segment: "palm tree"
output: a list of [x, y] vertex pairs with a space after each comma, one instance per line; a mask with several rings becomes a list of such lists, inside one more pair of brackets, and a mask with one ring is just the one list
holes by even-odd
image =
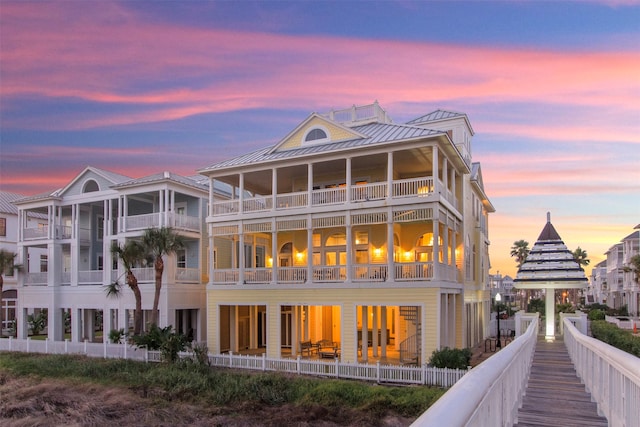
[[588, 258], [587, 251], [582, 249], [579, 246], [577, 249], [572, 252], [574, 259], [578, 264], [581, 268], [585, 266], [589, 265], [590, 261]]
[[[142, 305], [142, 298], [140, 289], [138, 285], [138, 281], [132, 270], [136, 265], [147, 258], [147, 253], [141, 242], [133, 240], [129, 240], [122, 246], [114, 242], [111, 248], [111, 253], [119, 259], [125, 269], [126, 278], [126, 282], [134, 294], [135, 301], [134, 324], [134, 335], [140, 335], [143, 328]], [[107, 295], [116, 297], [120, 295], [121, 291], [121, 286], [118, 280], [107, 286]]]
[[155, 280], [155, 290], [153, 306], [151, 317], [151, 323], [157, 325], [158, 308], [162, 283], [162, 277], [164, 269], [164, 265], [163, 256], [174, 253], [184, 247], [184, 238], [169, 227], [162, 227], [160, 228], [150, 228], [145, 231], [142, 237], [142, 242], [147, 252], [154, 258]]
[[21, 270], [21, 265], [13, 263], [16, 257], [17, 257], [17, 253], [15, 253], [2, 249], [0, 251], [0, 336], [2, 336], [3, 316], [3, 309], [2, 311], [3, 303], [2, 296], [4, 281], [3, 274], [9, 270]]
[[[518, 269], [525, 261], [528, 255], [530, 250], [528, 242], [522, 239], [521, 240], [515, 241], [511, 249], [510, 255], [516, 258], [517, 265]], [[524, 290], [524, 303], [521, 302], [521, 307], [526, 309], [527, 305], [529, 301], [529, 290]]]
[[516, 258], [518, 268], [524, 263], [530, 251], [528, 242], [524, 240], [518, 240], [513, 243], [510, 254], [511, 256]]
[[[589, 265], [590, 261], [588, 258], [587, 251], [582, 249], [579, 247], [572, 252], [573, 258], [580, 268], [582, 268]], [[574, 303], [577, 298], [577, 289], [570, 290], [570, 294], [572, 297]]]

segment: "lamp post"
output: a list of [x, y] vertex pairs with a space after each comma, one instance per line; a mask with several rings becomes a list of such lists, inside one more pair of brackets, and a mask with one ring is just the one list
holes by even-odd
[[495, 297], [497, 316], [497, 339], [496, 348], [501, 348], [500, 323], [500, 315], [499, 304], [501, 301], [501, 296], [499, 292], [498, 292]]

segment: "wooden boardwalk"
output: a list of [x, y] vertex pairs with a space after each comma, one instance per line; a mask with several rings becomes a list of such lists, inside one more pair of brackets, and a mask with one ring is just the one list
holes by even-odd
[[537, 343], [523, 405], [518, 412], [518, 422], [514, 426], [525, 427], [557, 426], [562, 427], [588, 427], [597, 426], [608, 427], [607, 419], [598, 415], [596, 404], [591, 401], [591, 397], [579, 379], [561, 337], [556, 337], [556, 341], [550, 343], [541, 338]]

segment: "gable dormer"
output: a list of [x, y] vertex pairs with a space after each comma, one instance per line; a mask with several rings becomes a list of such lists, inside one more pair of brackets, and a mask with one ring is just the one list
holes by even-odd
[[470, 167], [472, 158], [471, 143], [474, 132], [466, 114], [442, 110], [437, 110], [430, 113], [410, 121], [406, 124], [446, 132], [466, 162]]
[[320, 115], [316, 113], [313, 113], [277, 144], [271, 151], [271, 153], [285, 150], [296, 149], [314, 145], [333, 143], [348, 140], [361, 139], [366, 138], [366, 136], [354, 130]]

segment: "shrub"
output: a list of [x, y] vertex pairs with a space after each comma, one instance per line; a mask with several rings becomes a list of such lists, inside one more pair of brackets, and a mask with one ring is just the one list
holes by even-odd
[[47, 323], [47, 314], [46, 310], [42, 310], [37, 313], [31, 314], [27, 316], [27, 321], [31, 330], [33, 335], [39, 335], [42, 330], [46, 327]]
[[123, 338], [125, 337], [125, 332], [123, 328], [122, 328], [118, 330], [114, 329], [109, 332], [109, 338], [110, 342], [115, 344], [117, 343], [121, 343]]
[[467, 348], [461, 349], [453, 349], [446, 347], [440, 350], [434, 350], [428, 363], [439, 368], [466, 369], [470, 364], [472, 353], [471, 349]]
[[634, 355], [640, 358], [640, 337], [636, 337], [632, 335], [631, 331], [626, 331], [619, 328], [615, 325], [602, 320], [598, 320], [591, 323], [591, 329], [593, 337], [619, 349]]
[[593, 321], [597, 321], [604, 320], [605, 318], [605, 311], [604, 311], [600, 309], [593, 309], [591, 310], [590, 310], [587, 316], [589, 320]]
[[178, 353], [185, 350], [188, 345], [188, 340], [185, 335], [172, 331], [171, 325], [160, 329], [157, 325], [152, 325], [146, 334], [138, 335], [132, 338], [133, 343], [139, 348], [145, 348], [149, 350], [160, 350], [162, 354], [163, 359], [172, 363], [178, 361]]

